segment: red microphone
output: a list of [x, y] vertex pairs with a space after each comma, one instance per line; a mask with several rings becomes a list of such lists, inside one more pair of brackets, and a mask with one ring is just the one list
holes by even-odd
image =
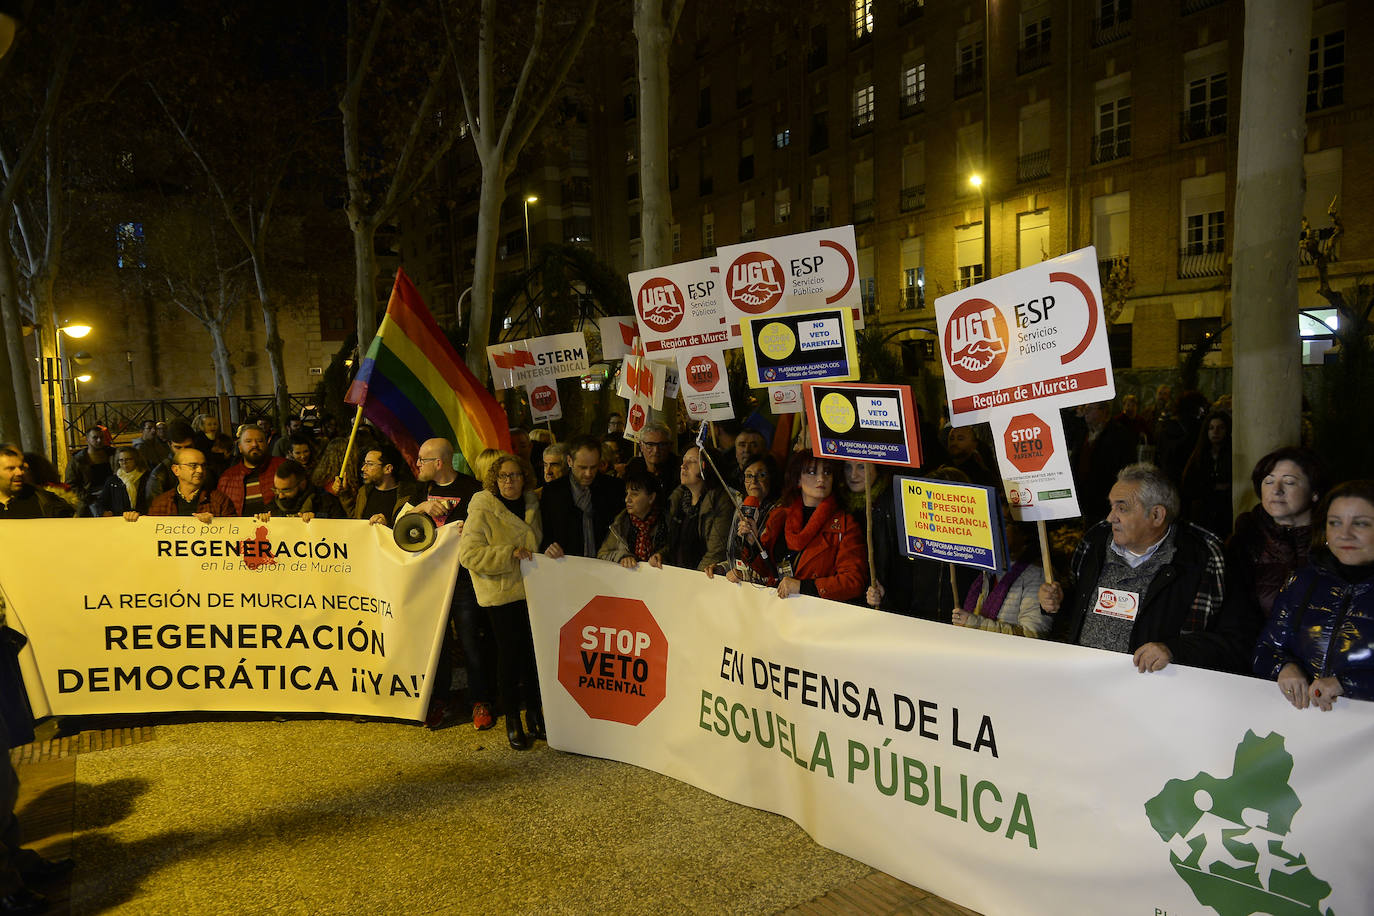
[[759, 500], [756, 496], [749, 495], [744, 498], [740, 507], [741, 516], [752, 522], [757, 522], [760, 505]]

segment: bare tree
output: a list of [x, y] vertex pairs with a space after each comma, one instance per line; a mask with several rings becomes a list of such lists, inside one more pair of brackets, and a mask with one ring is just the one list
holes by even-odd
[[[569, 36], [561, 45], [549, 40], [551, 5], [547, 0], [536, 0], [532, 26], [526, 28], [506, 5], [498, 9], [494, 0], [481, 0], [474, 29], [465, 30], [463, 38], [475, 42], [475, 53], [460, 54], [460, 41], [446, 15], [443, 23], [461, 90], [470, 133], [482, 170], [468, 344], [466, 358], [470, 369], [483, 381], [489, 376], [485, 349], [489, 342], [500, 213], [507, 182], [532, 134], [559, 93], [596, 17], [597, 0], [585, 0], [579, 5], [557, 5], [554, 10], [568, 15], [569, 21], [554, 24], [558, 34]], [[523, 47], [524, 55], [518, 69], [502, 66], [513, 62]], [[502, 76], [507, 72], [515, 74], [513, 83]], [[464, 66], [464, 60], [471, 61], [471, 70]]]
[[[359, 353], [366, 353], [378, 325], [376, 234], [394, 218], [400, 205], [410, 202], [460, 135], [461, 120], [442, 117], [439, 107], [450, 86], [449, 59], [440, 51], [430, 54], [416, 32], [416, 19], [430, 10], [423, 3], [403, 14], [392, 14], [390, 0], [378, 0], [369, 17], [361, 0], [348, 0], [346, 87], [338, 104], [342, 117], [347, 189], [346, 212], [354, 243], [356, 315]], [[388, 74], [378, 74], [377, 59], [379, 45], [392, 17], [391, 29], [412, 39], [400, 58], [387, 61]], [[394, 89], [402, 84], [406, 91], [394, 91], [374, 105], [363, 105], [364, 90]], [[419, 104], [405, 104], [395, 100], [419, 90]]]
[[643, 268], [657, 267], [671, 260], [670, 235], [672, 216], [668, 168], [668, 126], [670, 85], [668, 59], [670, 45], [686, 0], [634, 0], [634, 30], [637, 41], [638, 61], [640, 160], [640, 191], [642, 203]]
[[[41, 431], [33, 408], [34, 400], [28, 358], [23, 345], [21, 295], [10, 229], [22, 191], [40, 160], [51, 170], [57, 167], [56, 115], [86, 10], [85, 3], [72, 8], [54, 8], [45, 22], [53, 27], [46, 44], [38, 47], [27, 59], [42, 62], [42, 73], [35, 67], [35, 112], [27, 132], [12, 119], [12, 130], [0, 132], [0, 245], [0, 327], [4, 340], [0, 377], [7, 373], [12, 384], [0, 387], [0, 435], [7, 439], [19, 438], [27, 449], [43, 448]], [[55, 346], [55, 330], [50, 313], [52, 272], [56, 270], [56, 246], [44, 249], [50, 268], [42, 279], [47, 295], [41, 299], [50, 314], [34, 316], [37, 327], [49, 326], [49, 333], [42, 334], [40, 361], [56, 356], [48, 349]], [[7, 114], [23, 108], [12, 83], [7, 80], [7, 97], [0, 102]], [[13, 241], [25, 250], [34, 251], [37, 243], [26, 245], [22, 232]], [[6, 72], [19, 56], [18, 52], [5, 58]], [[32, 23], [32, 4], [27, 5], [25, 20]], [[28, 31], [27, 25], [20, 36], [21, 54]]]

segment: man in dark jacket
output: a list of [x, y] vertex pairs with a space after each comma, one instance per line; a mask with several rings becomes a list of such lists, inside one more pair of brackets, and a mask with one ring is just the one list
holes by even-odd
[[27, 518], [70, 517], [74, 514], [71, 506], [63, 499], [43, 489], [26, 484], [24, 475], [25, 461], [22, 451], [16, 446], [9, 444], [0, 444], [0, 518]]
[[286, 459], [279, 464], [274, 474], [273, 500], [258, 517], [258, 521], [267, 521], [269, 517], [299, 517], [308, 522], [314, 518], [339, 519], [348, 517], [338, 498], [324, 490], [313, 485], [305, 468], [293, 459]]
[[389, 444], [384, 444], [367, 451], [361, 464], [362, 488], [354, 497], [352, 517], [358, 519], [368, 519], [371, 523], [391, 525], [399, 508], [415, 499], [416, 485], [413, 480], [398, 478], [404, 471], [401, 457], [395, 448]]
[[1068, 642], [1110, 651], [1129, 652], [1140, 673], [1160, 670], [1172, 662], [1230, 672], [1246, 672], [1257, 634], [1235, 603], [1224, 604], [1224, 563], [1221, 541], [1205, 530], [1178, 519], [1179, 493], [1166, 476], [1154, 465], [1136, 464], [1123, 468], [1110, 492], [1108, 518], [1087, 531], [1072, 560], [1073, 584], [1066, 590], [1059, 582], [1040, 586], [1039, 602], [1044, 613], [1062, 613], [1061, 628]]
[[624, 507], [624, 487], [618, 479], [600, 474], [601, 449], [598, 442], [589, 436], [575, 439], [570, 447], [571, 473], [545, 485], [540, 502], [543, 530], [542, 551], [555, 544], [568, 556], [595, 557], [613, 519]]

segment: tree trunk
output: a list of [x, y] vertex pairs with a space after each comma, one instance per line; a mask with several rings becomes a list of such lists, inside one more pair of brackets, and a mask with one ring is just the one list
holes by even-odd
[[0, 319], [4, 325], [4, 358], [8, 361], [11, 385], [0, 400], [7, 402], [0, 406], [0, 424], [4, 424], [7, 438], [18, 437], [26, 450], [46, 451], [34, 409], [34, 394], [31, 386], [29, 361], [21, 332], [21, 313], [19, 305], [19, 294], [12, 256], [7, 241], [0, 252]]
[[643, 269], [656, 267], [671, 262], [670, 230], [672, 215], [668, 170], [668, 124], [670, 79], [667, 57], [673, 29], [664, 19], [663, 0], [635, 0], [634, 27], [638, 49], [640, 189], [642, 208], [641, 228], [643, 249]]
[[265, 347], [272, 377], [278, 428], [283, 429], [290, 412], [288, 390], [284, 371], [283, 342], [279, 333], [276, 307], [267, 288], [262, 256], [254, 251], [252, 259], [255, 281], [266, 334]]
[[231, 405], [236, 403], [237, 394], [233, 378], [233, 369], [229, 349], [225, 340], [222, 324], [215, 322], [205, 322], [205, 326], [212, 339], [212, 357], [216, 370], [219, 393], [229, 397]]
[[493, 163], [484, 165], [479, 207], [477, 239], [470, 309], [470, 329], [466, 360], [468, 367], [484, 385], [488, 379], [487, 347], [489, 343], [497, 248], [500, 226], [500, 209], [504, 198], [508, 169]]
[[[1298, 248], [1294, 242], [1302, 216], [1307, 50], [1311, 5], [1278, 0], [1249, 0], [1246, 7], [1237, 170], [1232, 289], [1235, 412], [1232, 480], [1245, 481], [1259, 458], [1275, 448], [1299, 442], [1302, 385], [1300, 345], [1296, 326], [1298, 295]], [[1238, 503], [1250, 493], [1244, 486], [1232, 489]]]
[[356, 326], [360, 360], [365, 355], [379, 324], [376, 285], [378, 269], [375, 248], [375, 226], [369, 221], [361, 217], [350, 215], [355, 257], [355, 280]]

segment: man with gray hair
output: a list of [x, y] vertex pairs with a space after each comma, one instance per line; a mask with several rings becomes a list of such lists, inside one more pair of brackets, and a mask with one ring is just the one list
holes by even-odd
[[566, 443], [551, 443], [544, 448], [541, 459], [542, 469], [542, 478], [545, 483], [551, 483], [556, 480], [567, 476], [569, 467], [568, 458], [568, 449]]
[[1065, 613], [1060, 623], [1069, 643], [1130, 654], [1141, 673], [1161, 670], [1171, 662], [1238, 673], [1245, 671], [1258, 634], [1249, 630], [1236, 602], [1224, 605], [1224, 561], [1221, 541], [1204, 529], [1178, 518], [1180, 499], [1174, 484], [1153, 464], [1133, 464], [1121, 469], [1109, 495], [1108, 518], [1089, 529], [1075, 551], [1067, 590], [1061, 583], [1042, 584], [1038, 593], [1042, 613]]
[[680, 459], [672, 450], [673, 436], [668, 427], [660, 421], [651, 421], [644, 426], [639, 435], [639, 455], [630, 460], [625, 469], [625, 477], [637, 471], [644, 471], [660, 479], [661, 493], [670, 494], [680, 483], [679, 475]]

